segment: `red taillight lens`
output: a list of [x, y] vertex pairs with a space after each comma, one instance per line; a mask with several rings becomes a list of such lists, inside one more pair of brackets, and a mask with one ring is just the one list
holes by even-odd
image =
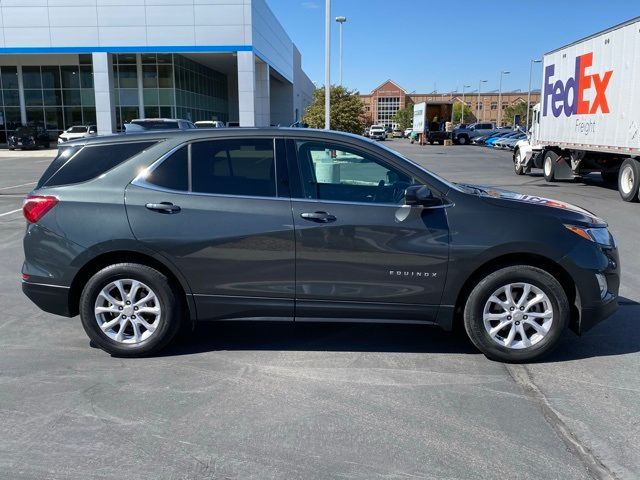
[[36, 223], [50, 210], [58, 203], [58, 198], [51, 196], [46, 196], [32, 195], [25, 198], [23, 205], [23, 214], [27, 221], [31, 223]]

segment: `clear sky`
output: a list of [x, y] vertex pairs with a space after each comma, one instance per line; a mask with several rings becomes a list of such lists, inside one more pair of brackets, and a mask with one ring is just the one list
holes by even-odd
[[[473, 85], [467, 91], [477, 90], [479, 79], [488, 80], [482, 91], [498, 90], [500, 70], [512, 72], [504, 77], [503, 90], [527, 89], [530, 59], [539, 58], [546, 52], [640, 15], [640, 0], [444, 0], [332, 0], [332, 18], [345, 15], [348, 19], [344, 26], [344, 86], [367, 93], [390, 77], [409, 92], [427, 93], [435, 89], [442, 93], [462, 88], [462, 84]], [[318, 84], [324, 83], [324, 0], [265, 0], [302, 53], [304, 71]], [[332, 83], [338, 83], [338, 23], [332, 21]], [[534, 67], [533, 88], [539, 88], [542, 74], [538, 64]]]

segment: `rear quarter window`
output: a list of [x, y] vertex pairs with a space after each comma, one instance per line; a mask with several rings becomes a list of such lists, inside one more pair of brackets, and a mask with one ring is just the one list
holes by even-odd
[[132, 142], [103, 145], [87, 145], [80, 149], [73, 149], [63, 150], [47, 169], [38, 183], [37, 188], [65, 185], [85, 182], [99, 176], [155, 144], [155, 140], [145, 142]]

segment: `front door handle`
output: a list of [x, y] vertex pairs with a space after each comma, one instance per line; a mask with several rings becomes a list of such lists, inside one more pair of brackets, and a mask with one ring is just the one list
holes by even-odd
[[162, 202], [158, 203], [148, 203], [145, 205], [147, 209], [155, 211], [162, 213], [167, 213], [171, 214], [174, 213], [178, 213], [181, 209], [179, 206], [175, 205], [170, 202]]
[[326, 212], [320, 211], [316, 212], [301, 213], [301, 217], [304, 219], [320, 223], [327, 223], [331, 222], [336, 221], [336, 217]]

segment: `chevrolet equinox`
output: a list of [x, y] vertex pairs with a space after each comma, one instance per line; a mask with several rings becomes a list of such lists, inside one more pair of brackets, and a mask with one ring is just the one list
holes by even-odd
[[94, 344], [113, 355], [129, 357], [153, 354], [169, 344], [183, 322], [215, 320], [261, 320], [369, 322], [437, 324], [448, 331], [459, 323], [477, 348], [490, 358], [510, 362], [531, 361], [553, 349], [566, 327], [580, 334], [616, 311], [619, 276], [618, 250], [605, 222], [584, 209], [557, 201], [486, 187], [448, 182], [390, 149], [359, 136], [308, 129], [222, 129], [214, 130], [166, 131], [88, 138], [66, 142], [23, 203], [27, 225], [24, 241], [23, 291], [41, 310], [69, 317], [80, 315], [84, 329]]

